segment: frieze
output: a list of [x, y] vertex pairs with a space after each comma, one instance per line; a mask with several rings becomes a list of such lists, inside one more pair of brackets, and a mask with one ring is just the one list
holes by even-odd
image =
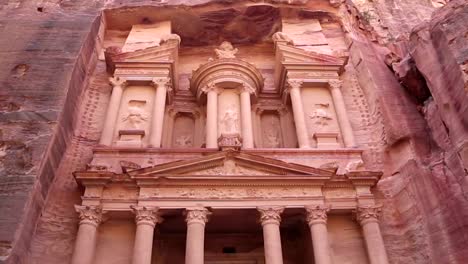
[[166, 188], [146, 188], [140, 190], [140, 198], [149, 199], [153, 198], [164, 199], [182, 199], [180, 200], [189, 199], [261, 199], [284, 198], [306, 198], [319, 197], [322, 195], [320, 187], [315, 188], [311, 187], [273, 187], [269, 188], [239, 187], [210, 187], [174, 188], [168, 187]]

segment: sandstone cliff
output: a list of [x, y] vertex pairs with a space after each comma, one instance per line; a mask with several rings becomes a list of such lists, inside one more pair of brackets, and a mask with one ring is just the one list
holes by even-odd
[[[391, 263], [465, 263], [468, 258], [468, 205], [467, 196], [468, 180], [468, 38], [468, 4], [462, 0], [454, 0], [438, 10], [427, 0], [372, 1], [368, 0], [329, 1], [334, 5], [330, 8], [327, 1], [267, 1], [268, 3], [309, 7], [314, 6], [322, 7], [341, 23], [349, 45], [350, 58], [345, 78], [356, 79], [367, 101], [370, 114], [369, 126], [374, 138], [367, 145], [366, 162], [374, 163], [374, 169], [383, 170], [385, 175], [376, 190], [384, 206], [383, 233]], [[100, 131], [95, 119], [89, 118], [90, 113], [103, 112], [110, 89], [106, 83], [105, 65], [98, 62], [102, 35], [102, 10], [119, 10], [123, 12], [132, 7], [194, 5], [214, 9], [230, 4], [235, 5], [234, 1], [188, 1], [184, 0], [154, 1], [60, 1], [56, 0], [28, 1], [6, 0], [0, 7], [0, 27], [2, 31], [0, 42], [0, 233], [0, 262], [11, 263], [65, 263], [69, 260], [78, 223], [72, 206], [80, 201], [80, 192], [70, 172], [84, 168], [91, 156], [91, 149], [97, 142]]]

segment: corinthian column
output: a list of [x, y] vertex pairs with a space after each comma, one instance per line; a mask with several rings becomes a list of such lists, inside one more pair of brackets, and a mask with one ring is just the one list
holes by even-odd
[[152, 80], [156, 90], [153, 105], [151, 124], [151, 128], [149, 142], [150, 147], [160, 148], [161, 146], [162, 131], [164, 122], [164, 118], [165, 104], [166, 100], [167, 86], [170, 78], [156, 78]]
[[288, 79], [287, 82], [289, 86], [289, 90], [293, 111], [294, 120], [296, 129], [297, 137], [299, 144], [299, 148], [309, 148], [310, 146], [309, 138], [307, 130], [301, 95], [301, 91], [300, 90], [303, 83], [301, 80], [294, 80]]
[[337, 118], [340, 126], [343, 137], [344, 143], [346, 147], [355, 147], [355, 141], [352, 129], [347, 113], [343, 97], [341, 90], [342, 82], [341, 80], [330, 80], [329, 83], [331, 93], [333, 102], [335, 107], [335, 110], [337, 114]]
[[79, 214], [79, 219], [80, 219], [78, 232], [76, 238], [74, 251], [72, 257], [71, 264], [92, 264], [94, 258], [95, 248], [96, 246], [97, 228], [102, 221], [102, 210], [100, 206], [85, 206], [75, 205], [75, 209]]
[[307, 221], [309, 225], [312, 239], [315, 263], [316, 264], [331, 264], [331, 257], [328, 238], [327, 225], [327, 213], [330, 207], [317, 205], [318, 206], [308, 206], [305, 208], [307, 213]]
[[280, 214], [284, 211], [284, 207], [261, 207], [257, 208], [260, 213], [260, 221], [262, 225], [263, 230], [264, 244], [265, 258], [266, 264], [282, 264], [283, 262], [281, 242], [280, 229], [280, 223], [281, 219]]
[[242, 142], [243, 148], [254, 148], [253, 135], [252, 123], [251, 112], [251, 104], [250, 95], [253, 90], [244, 85], [241, 91], [240, 97], [241, 107], [241, 114], [242, 136]]
[[110, 146], [112, 144], [114, 133], [115, 125], [117, 121], [118, 114], [124, 87], [127, 85], [126, 80], [118, 77], [112, 78], [112, 76], [109, 80], [111, 85], [113, 86], [111, 96], [107, 110], [107, 113], [103, 129], [99, 143], [106, 146]]
[[131, 208], [135, 214], [135, 221], [137, 226], [134, 247], [133, 253], [132, 264], [151, 264], [151, 259], [154, 233], [154, 229], [157, 224], [162, 222], [162, 218], [159, 217], [158, 212], [158, 208], [152, 207], [146, 207], [136, 206]]
[[185, 264], [204, 264], [204, 245], [205, 225], [208, 220], [208, 217], [211, 213], [205, 208], [190, 208], [186, 210], [187, 233], [186, 242], [186, 247]]
[[388, 259], [383, 240], [380, 230], [378, 218], [381, 211], [381, 206], [359, 206], [356, 211], [356, 218], [362, 227], [363, 232], [369, 258], [371, 264], [389, 264]]
[[206, 92], [207, 96], [207, 110], [206, 133], [206, 148], [218, 148], [217, 138], [218, 134], [217, 127], [218, 102], [218, 92], [215, 84], [210, 84], [204, 88], [202, 92]]

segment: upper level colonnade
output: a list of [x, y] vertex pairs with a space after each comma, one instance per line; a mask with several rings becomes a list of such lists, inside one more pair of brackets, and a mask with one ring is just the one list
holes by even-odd
[[[223, 137], [235, 140], [242, 149], [263, 148], [285, 148], [298, 147], [302, 149], [316, 148], [321, 149], [354, 148], [356, 144], [341, 90], [342, 85], [340, 74], [345, 62], [337, 57], [301, 50], [290, 43], [285, 34], [278, 32], [273, 36], [275, 53], [274, 81], [277, 88], [276, 95], [268, 92], [269, 99], [275, 95], [282, 106], [267, 109], [268, 118], [263, 118], [262, 97], [265, 78], [257, 67], [244, 59], [236, 58], [237, 49], [230, 43], [225, 41], [215, 50], [216, 58], [211, 58], [194, 70], [189, 78], [189, 89], [197, 105], [197, 109], [181, 110], [174, 101], [177, 96], [178, 77], [178, 53], [180, 38], [173, 33], [158, 46], [132, 51], [107, 49], [105, 53], [109, 71], [114, 75], [110, 79], [112, 91], [100, 140], [101, 146], [166, 148], [181, 147], [204, 147], [216, 150]], [[176, 118], [183, 116], [186, 120], [181, 130], [187, 130], [186, 134], [179, 136]], [[289, 123], [284, 113], [292, 117]], [[294, 127], [295, 131], [291, 133], [287, 130]]]

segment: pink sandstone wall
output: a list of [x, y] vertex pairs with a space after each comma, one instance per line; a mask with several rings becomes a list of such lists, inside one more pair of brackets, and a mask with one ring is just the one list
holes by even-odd
[[[359, 122], [351, 120], [360, 144], [369, 148], [364, 157], [377, 169], [384, 170], [385, 177], [376, 188], [385, 211], [382, 220], [383, 233], [391, 263], [464, 263], [468, 257], [467, 182], [468, 158], [467, 37], [466, 39], [468, 6], [463, 0], [453, 0], [444, 8], [436, 11], [427, 0], [348, 1], [337, 9], [329, 8], [327, 1], [310, 1], [304, 5], [332, 11], [342, 24], [350, 50], [350, 60], [343, 78], [352, 84], [354, 92], [344, 96], [355, 113], [365, 112], [367, 126], [359, 126]], [[80, 193], [71, 175], [72, 171], [84, 168], [91, 158], [91, 148], [97, 143], [110, 90], [103, 63], [97, 62], [99, 46], [104, 38], [102, 30], [106, 27], [100, 17], [101, 10], [127, 6], [160, 5], [157, 1], [32, 1], [8, 0], [0, 8], [0, 26], [3, 30], [0, 42], [0, 194], [0, 263], [66, 263], [70, 257], [77, 225], [73, 204], [79, 203]], [[197, 5], [211, 1], [195, 1], [169, 0], [168, 5], [190, 4]], [[323, 31], [331, 39], [337, 32], [331, 26]], [[298, 6], [308, 1], [291, 1]], [[422, 22], [432, 16], [431, 22]]]

